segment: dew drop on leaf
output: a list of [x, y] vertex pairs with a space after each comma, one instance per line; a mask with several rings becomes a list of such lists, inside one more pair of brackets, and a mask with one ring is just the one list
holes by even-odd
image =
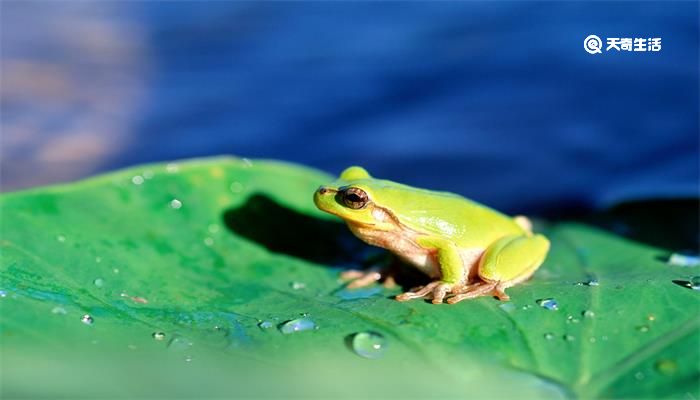
[[170, 207], [174, 209], [179, 209], [182, 207], [182, 203], [181, 201], [177, 199], [172, 199], [170, 203]]
[[364, 358], [375, 359], [383, 356], [387, 347], [387, 339], [382, 335], [375, 332], [360, 332], [353, 335], [351, 340], [352, 350], [358, 355]]
[[166, 172], [171, 173], [177, 173], [179, 170], [179, 166], [176, 164], [174, 163], [170, 163], [166, 165]]
[[597, 279], [593, 278], [592, 278], [585, 281], [579, 282], [576, 283], [575, 286], [599, 286], [599, 282]]
[[180, 336], [175, 336], [169, 341], [167, 346], [169, 350], [176, 351], [183, 351], [190, 348], [193, 344], [191, 341], [184, 337]]
[[574, 341], [575, 339], [575, 337], [574, 336], [569, 334], [565, 334], [563, 337], [564, 340], [567, 341]]
[[700, 276], [695, 276], [690, 279], [690, 288], [694, 290], [700, 290]]
[[582, 316], [585, 318], [593, 318], [595, 317], [595, 313], [593, 311], [589, 310], [586, 310], [582, 312]]
[[645, 325], [641, 325], [636, 327], [636, 330], [639, 332], [645, 333], [649, 331], [649, 326]]
[[67, 314], [67, 312], [64, 307], [59, 306], [55, 306], [57, 307], [53, 307], [51, 311], [54, 314], [58, 314], [62, 315]]
[[536, 303], [540, 306], [548, 310], [558, 310], [558, 304], [555, 299], [551, 298], [544, 298], [546, 299], [542, 299], [536, 300]]
[[515, 311], [516, 307], [513, 303], [504, 303], [500, 305], [499, 304], [499, 308], [508, 313]]
[[97, 287], [103, 287], [104, 285], [104, 280], [101, 278], [96, 278], [93, 282], [93, 284]]
[[264, 330], [272, 328], [275, 325], [270, 321], [262, 321], [257, 324], [257, 326], [260, 328]]
[[161, 332], [153, 332], [152, 335], [153, 339], [160, 341], [164, 340], [166, 336], [165, 333]]
[[84, 324], [91, 325], [94, 323], [94, 319], [88, 314], [86, 314], [82, 316], [81, 320]]
[[312, 330], [316, 328], [315, 322], [309, 318], [303, 317], [284, 322], [281, 326], [280, 324], [279, 330], [284, 334], [290, 334], [294, 333], [308, 330]]
[[134, 185], [140, 185], [144, 183], [144, 179], [142, 176], [138, 175], [137, 175], [133, 177], [132, 178], [131, 180]]
[[676, 362], [672, 360], [664, 359], [665, 360], [660, 360], [655, 363], [655, 367], [658, 372], [664, 375], [669, 376], [675, 374], [678, 368]]
[[700, 256], [696, 255], [692, 255], [679, 253], [674, 253], [669, 256], [667, 263], [671, 265], [683, 267], [695, 267], [700, 266]]
[[555, 336], [553, 333], [549, 332], [548, 332], [544, 334], [543, 337], [548, 340], [552, 340]]

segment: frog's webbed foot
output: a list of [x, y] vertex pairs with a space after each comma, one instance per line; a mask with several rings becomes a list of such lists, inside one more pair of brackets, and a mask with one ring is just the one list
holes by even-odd
[[431, 298], [433, 304], [441, 304], [448, 294], [459, 292], [463, 285], [438, 281], [434, 281], [427, 285], [419, 288], [414, 291], [406, 292], [400, 295], [396, 296], [396, 300], [401, 301], [407, 301], [413, 299], [426, 297], [427, 298]]
[[457, 294], [447, 299], [448, 304], [454, 304], [467, 299], [471, 299], [483, 296], [495, 296], [502, 301], [507, 301], [511, 298], [505, 293], [503, 286], [497, 282], [480, 282], [473, 285], [466, 286]]
[[349, 281], [347, 288], [352, 289], [360, 288], [368, 286], [376, 282], [383, 280], [382, 285], [387, 288], [392, 288], [396, 286], [393, 276], [386, 271], [384, 271], [380, 268], [372, 268], [368, 270], [348, 270], [341, 273], [340, 276], [341, 280]]

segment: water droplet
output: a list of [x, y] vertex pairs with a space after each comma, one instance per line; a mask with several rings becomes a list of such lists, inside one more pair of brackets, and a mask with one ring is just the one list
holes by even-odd
[[672, 375], [676, 372], [678, 367], [675, 361], [666, 359], [664, 360], [660, 360], [655, 363], [655, 367], [658, 372], [662, 374], [667, 376]]
[[515, 311], [516, 307], [514, 304], [509, 302], [510, 303], [504, 303], [499, 305], [499, 308], [506, 312], [510, 313], [514, 311]]
[[177, 199], [174, 199], [170, 201], [170, 207], [174, 209], [179, 209], [182, 207], [182, 203], [181, 201]]
[[217, 224], [210, 224], [208, 227], [208, 231], [213, 234], [218, 233], [220, 230], [220, 226]]
[[61, 235], [59, 235], [56, 237], [57, 241], [61, 242], [65, 242], [66, 239], [65, 236]]
[[102, 258], [100, 257], [96, 257], [95, 260], [96, 263], [100, 263], [102, 260]]
[[0, 297], [4, 298], [4, 297], [8, 296], [7, 295], [6, 291], [2, 290], [0, 290]]
[[567, 323], [579, 323], [580, 321], [579, 319], [575, 318], [571, 315], [568, 315], [567, 318]]
[[695, 276], [690, 279], [690, 288], [694, 290], [700, 290], [700, 276]]
[[243, 185], [239, 182], [232, 182], [230, 185], [230, 191], [233, 193], [239, 193], [243, 191]]
[[551, 310], [558, 310], [558, 303], [552, 298], [544, 298], [546, 299], [542, 299], [536, 300], [536, 303], [540, 306], [546, 309]]
[[569, 334], [565, 334], [563, 337], [564, 340], [567, 341], [574, 341], [575, 339], [575, 337], [574, 336]]
[[81, 320], [84, 324], [91, 325], [94, 323], [94, 319], [88, 314], [86, 314], [82, 316]]
[[362, 332], [352, 335], [351, 342], [353, 351], [358, 355], [365, 358], [374, 359], [382, 357], [386, 351], [387, 345], [387, 341], [383, 335], [375, 332]]
[[636, 380], [643, 380], [645, 376], [641, 371], [637, 372], [636, 372], [634, 376]]
[[147, 170], [142, 173], [144, 174], [142, 174], [145, 179], [149, 179], [153, 178], [154, 175], [153, 171], [149, 170]]
[[593, 311], [589, 310], [586, 310], [582, 312], [582, 316], [585, 318], [593, 318], [595, 317], [595, 313]]
[[262, 321], [257, 324], [257, 326], [260, 328], [264, 330], [274, 327], [274, 324], [270, 321]]
[[167, 346], [169, 350], [176, 351], [183, 351], [190, 348], [194, 344], [189, 340], [181, 336], [175, 336], [169, 341]]
[[299, 282], [293, 282], [289, 285], [295, 290], [300, 290], [305, 288], [306, 287], [305, 283]]
[[604, 341], [608, 341], [609, 337], [608, 339], [608, 336], [605, 335], [600, 338]]
[[599, 286], [599, 282], [598, 280], [594, 278], [591, 278], [585, 281], [575, 283], [575, 286]]
[[206, 237], [204, 240], [204, 243], [205, 245], [210, 247], [213, 246], [214, 242], [214, 239], [210, 237]]
[[135, 175], [131, 180], [134, 185], [140, 185], [144, 183], [144, 179], [143, 177], [139, 175]]
[[647, 320], [650, 321], [655, 321], [656, 318], [655, 317], [653, 314], [649, 314], [647, 317]]
[[161, 332], [154, 332], [153, 331], [152, 336], [155, 340], [161, 341], [164, 340], [166, 336], [165, 333]]
[[64, 307], [59, 306], [55, 306], [57, 307], [53, 307], [51, 311], [54, 314], [58, 314], [63, 315], [67, 314], [67, 312]]
[[548, 340], [552, 340], [555, 336], [553, 333], [549, 332], [548, 332], [544, 334], [543, 337]]
[[590, 343], [594, 343], [596, 342], [596, 338], [594, 337], [590, 337], [589, 340]]
[[284, 322], [281, 326], [280, 324], [279, 330], [284, 334], [289, 334], [302, 331], [311, 330], [315, 329], [316, 325], [313, 320], [303, 317]]
[[177, 173], [179, 170], [179, 166], [176, 164], [174, 163], [170, 163], [166, 165], [166, 172], [171, 173]]
[[121, 271], [117, 268], [114, 268], [113, 271], [114, 274], [117, 274]]
[[188, 355], [187, 356], [186, 355], [184, 359], [185, 361], [186, 362], [191, 362], [192, 360], [192, 356]]
[[678, 266], [683, 267], [695, 267], [700, 266], [700, 258], [698, 255], [694, 255], [678, 253], [672, 253], [667, 262], [670, 265]]
[[646, 325], [640, 325], [642, 326], [637, 326], [636, 329], [639, 332], [645, 333], [649, 331], [649, 327]]
[[96, 278], [93, 282], [93, 284], [97, 287], [103, 287], [104, 285], [104, 280], [100, 278]]
[[532, 308], [533, 306], [529, 304], [522, 306], [522, 310], [528, 310]]

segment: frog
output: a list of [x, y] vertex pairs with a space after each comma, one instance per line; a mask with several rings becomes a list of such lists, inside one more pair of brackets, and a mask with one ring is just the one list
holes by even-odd
[[[318, 209], [341, 218], [353, 234], [367, 244], [388, 250], [405, 263], [415, 267], [431, 280], [426, 285], [411, 289], [396, 296], [395, 300], [404, 301], [421, 298], [436, 304], [454, 304], [464, 300], [490, 296], [506, 302], [511, 298], [505, 290], [531, 278], [544, 262], [550, 248], [550, 242], [544, 235], [533, 232], [532, 222], [525, 216], [509, 216], [485, 205], [457, 194], [414, 187], [388, 180], [373, 178], [367, 170], [359, 166], [352, 166], [345, 169], [336, 180], [319, 187], [313, 194], [313, 201]], [[369, 271], [365, 277], [351, 270], [349, 275], [362, 283], [354, 287], [372, 284], [379, 279], [378, 271]]]

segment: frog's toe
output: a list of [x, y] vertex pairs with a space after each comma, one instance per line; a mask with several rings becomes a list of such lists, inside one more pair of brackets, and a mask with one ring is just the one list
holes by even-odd
[[432, 294], [432, 304], [442, 304], [446, 295], [453, 292], [454, 284], [446, 283], [441, 283], [434, 288]]
[[486, 296], [494, 294], [498, 296], [502, 300], [507, 300], [510, 298], [498, 287], [498, 283], [483, 282], [477, 284], [468, 286], [460, 293], [453, 296], [447, 299], [448, 304], [454, 304], [467, 299], [471, 299], [483, 296]]
[[422, 287], [418, 289], [414, 292], [406, 292], [400, 295], [396, 296], [395, 300], [402, 301], [407, 301], [412, 299], [421, 298], [426, 296], [432, 292], [435, 287], [441, 284], [439, 280]]
[[380, 272], [370, 272], [354, 280], [347, 285], [348, 289], [360, 288], [368, 286], [380, 280], [382, 276]]

